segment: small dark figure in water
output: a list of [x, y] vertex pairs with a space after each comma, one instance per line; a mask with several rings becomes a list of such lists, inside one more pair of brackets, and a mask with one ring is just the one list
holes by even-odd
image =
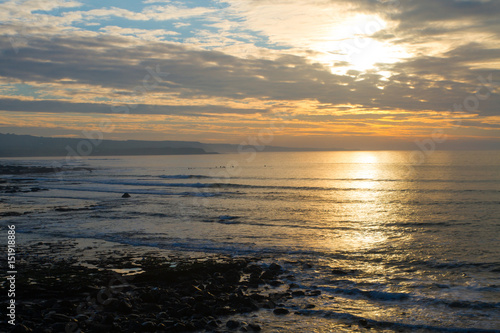
[[122, 196], [122, 198], [130, 198], [131, 197], [129, 193], [124, 193]]

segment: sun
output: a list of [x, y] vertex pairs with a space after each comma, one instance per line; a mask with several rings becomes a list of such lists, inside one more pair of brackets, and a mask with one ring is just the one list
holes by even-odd
[[388, 23], [378, 16], [361, 14], [347, 19], [331, 26], [328, 33], [316, 43], [312, 47], [317, 53], [316, 59], [330, 67], [333, 72], [341, 72], [345, 73], [349, 70], [354, 70], [362, 72], [375, 68], [378, 63], [394, 63], [409, 55], [400, 47], [379, 40], [375, 38], [375, 34], [387, 28]]
[[366, 40], [369, 42], [364, 48], [350, 54], [346, 54], [346, 60], [350, 65], [347, 67], [360, 71], [365, 71], [369, 69], [374, 68], [377, 63], [391, 63], [395, 62], [397, 58], [390, 48], [382, 43], [377, 41], [371, 40], [367, 38]]

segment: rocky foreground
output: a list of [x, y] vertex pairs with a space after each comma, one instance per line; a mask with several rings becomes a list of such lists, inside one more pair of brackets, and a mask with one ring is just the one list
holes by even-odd
[[[287, 300], [297, 297], [314, 297], [320, 295], [320, 290], [301, 290], [293, 283], [286, 284], [283, 280], [290, 281], [294, 279], [277, 263], [264, 264], [257, 258], [212, 257], [208, 259], [176, 258], [149, 254], [139, 258], [132, 255], [122, 254], [118, 257], [103, 258], [87, 261], [84, 265], [75, 259], [56, 259], [50, 256], [23, 254], [19, 262], [19, 272], [16, 283], [16, 326], [9, 325], [2, 317], [0, 331], [13, 332], [220, 332], [234, 331], [253, 332], [266, 329], [253, 320], [260, 309], [270, 309], [276, 316], [287, 315], [291, 312], [286, 306]], [[39, 243], [31, 249], [39, 253], [42, 247], [57, 253], [57, 244]], [[249, 314], [246, 321], [230, 319], [237, 314]], [[2, 299], [2, 306], [6, 306], [8, 300]]]

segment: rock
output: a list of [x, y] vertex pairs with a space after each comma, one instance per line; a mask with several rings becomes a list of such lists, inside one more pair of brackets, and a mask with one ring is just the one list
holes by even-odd
[[228, 283], [235, 284], [239, 282], [241, 277], [241, 276], [239, 271], [235, 269], [231, 269], [224, 273], [224, 277]]
[[149, 303], [153, 303], [153, 302], [157, 301], [156, 296], [157, 298], [157, 294], [156, 294], [152, 291], [148, 291], [150, 292], [146, 292], [143, 294], [141, 296], [142, 301]]
[[284, 308], [278, 308], [274, 310], [273, 309], [273, 313], [276, 315], [286, 315], [290, 313], [289, 310], [288, 310]]
[[89, 320], [89, 317], [87, 315], [83, 314], [79, 314], [74, 318], [79, 322], [84, 322]]
[[55, 321], [63, 322], [67, 322], [72, 321], [72, 317], [71, 319], [69, 316], [59, 313], [54, 313], [50, 315], [50, 318]]
[[272, 300], [268, 299], [270, 300], [267, 300], [263, 302], [262, 301], [262, 306], [263, 308], [272, 309], [276, 307], [276, 303]]
[[20, 216], [24, 214], [17, 212], [6, 212], [4, 213], [0, 213], [0, 216], [8, 217], [11, 216]]
[[279, 271], [277, 271], [269, 269], [262, 273], [263, 274], [259, 277], [263, 280], [274, 280], [279, 273]]
[[128, 314], [132, 312], [132, 306], [128, 301], [124, 300], [120, 301], [118, 301], [116, 305], [117, 308], [116, 308], [119, 312], [124, 314]]
[[339, 275], [342, 276], [350, 274], [347, 271], [337, 268], [334, 269], [330, 272], [335, 275]]
[[269, 270], [277, 272], [281, 272], [282, 271], [282, 267], [279, 265], [275, 263], [273, 263], [269, 266]]
[[167, 320], [162, 322], [163, 328], [164, 326], [166, 330], [171, 330], [176, 326], [177, 322], [173, 320]]
[[235, 329], [239, 327], [240, 326], [240, 322], [232, 320], [230, 320], [226, 323], [226, 327], [230, 329]]
[[16, 333], [25, 333], [32, 332], [33, 330], [22, 324], [17, 324], [11, 332]]
[[124, 193], [122, 196], [122, 198], [130, 198], [131, 197], [129, 193]]
[[309, 292], [308, 295], [309, 296], [317, 296], [321, 295], [321, 291], [319, 290], [313, 290]]
[[369, 325], [367, 320], [365, 319], [360, 319], [359, 322], [359, 324], [363, 327], [367, 328]]
[[217, 328], [219, 325], [216, 320], [211, 320], [207, 322], [206, 326], [210, 328]]
[[144, 304], [143, 305], [143, 310], [149, 313], [157, 313], [161, 311], [161, 309], [160, 305], [153, 303], [146, 303]]
[[248, 323], [248, 328], [252, 331], [258, 332], [261, 331], [261, 326], [257, 324], [251, 323], [249, 325]]
[[156, 328], [156, 324], [151, 321], [145, 321], [147, 322], [143, 322], [141, 325], [142, 330], [148, 332], [155, 331], [157, 327]]
[[56, 323], [51, 326], [51, 327], [54, 332], [65, 332], [67, 323], [59, 322]]
[[258, 274], [262, 273], [263, 270], [262, 267], [259, 266], [255, 264], [251, 264], [244, 268], [244, 272], [247, 273], [253, 273]]
[[283, 282], [279, 280], [272, 280], [269, 284], [274, 287], [275, 287], [279, 286], [283, 284]]

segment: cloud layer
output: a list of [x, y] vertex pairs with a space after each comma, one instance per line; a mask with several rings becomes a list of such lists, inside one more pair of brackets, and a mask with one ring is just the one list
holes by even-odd
[[[0, 127], [37, 134], [19, 118], [36, 114], [41, 126], [74, 136], [84, 126], [98, 126], [91, 120], [79, 127], [68, 116], [80, 115], [86, 119], [106, 117], [117, 123], [113, 136], [123, 133], [141, 139], [147, 126], [155, 132], [147, 138], [165, 139], [192, 135], [195, 140], [236, 141], [265, 127], [280, 113], [289, 114], [281, 134], [283, 142], [294, 142], [297, 135], [326, 148], [324, 137], [390, 137], [404, 142], [424, 137], [436, 128], [448, 130], [451, 139], [500, 141], [499, 85], [500, 77], [500, 22], [496, 19], [500, 13], [500, 4], [496, 1], [330, 1], [250, 1], [233, 0], [206, 2], [145, 1], [139, 8], [111, 6], [104, 8], [74, 1], [5, 1], [0, 4], [3, 33], [0, 37]], [[57, 114], [66, 114], [67, 123], [54, 121]], [[123, 113], [129, 114], [131, 121], [126, 124], [123, 120]]]

